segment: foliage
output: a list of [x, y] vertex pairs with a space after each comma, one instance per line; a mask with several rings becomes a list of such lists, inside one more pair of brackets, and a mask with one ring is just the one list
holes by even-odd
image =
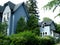
[[21, 32], [18, 34], [13, 35], [10, 37], [12, 41], [12, 43], [10, 44], [17, 45], [39, 45], [39, 41], [37, 37], [36, 39], [36, 35], [34, 33], [27, 31], [23, 32]]
[[30, 15], [30, 17], [27, 23], [28, 23], [29, 29], [31, 30], [37, 27], [38, 23], [38, 18], [37, 20], [33, 14], [31, 17]]
[[46, 36], [48, 37], [42, 37], [35, 35], [36, 34], [31, 32], [31, 31], [23, 31], [25, 32], [20, 32], [20, 33], [9, 36], [6, 36], [0, 35], [0, 45], [51, 45], [55, 44], [54, 39], [55, 38], [48, 36], [50, 37]]
[[0, 21], [0, 34], [6, 35], [6, 26], [8, 26], [4, 23], [1, 23]]
[[38, 14], [37, 9], [37, 7], [36, 2], [37, 4], [36, 0], [28, 0], [26, 3], [28, 9], [29, 15], [33, 15], [36, 16]]
[[58, 33], [60, 33], [60, 24], [55, 24], [57, 34]]
[[[57, 7], [60, 6], [60, 0], [53, 0], [49, 2], [48, 1], [48, 5], [47, 3], [43, 8], [47, 9], [51, 9], [54, 8], [53, 11], [54, 12]], [[59, 15], [58, 13], [56, 17], [59, 16], [60, 16], [60, 12]]]
[[49, 2], [47, 2], [49, 3], [45, 5], [44, 8], [48, 9], [52, 9], [54, 6], [54, 11], [59, 5], [60, 7], [60, 0], [53, 0]]
[[13, 35], [10, 37], [12, 41], [11, 44], [16, 45], [51, 45], [55, 44], [54, 39], [54, 38], [49, 36], [48, 38], [48, 36], [43, 38], [43, 37], [38, 36], [33, 33], [30, 31], [24, 31], [26, 32], [21, 32], [18, 34]]
[[26, 3], [29, 15], [30, 16], [27, 22], [28, 27], [27, 25], [28, 29], [29, 30], [30, 30], [35, 33], [39, 35], [40, 31], [39, 32], [38, 21], [39, 19], [37, 18], [39, 18], [37, 10], [37, 1], [35, 0], [28, 0]]
[[16, 34], [17, 33], [22, 32], [26, 30], [27, 29], [27, 25], [24, 19], [24, 18], [21, 17], [17, 24]]
[[54, 38], [49, 36], [44, 37], [40, 38], [40, 45], [51, 45], [55, 44]]
[[27, 20], [28, 30], [30, 30], [38, 35], [39, 35], [40, 31], [38, 30], [40, 30], [38, 24], [38, 19], [33, 15], [31, 15], [28, 21]]
[[40, 32], [39, 30], [38, 23], [38, 19], [33, 15], [31, 15], [26, 23], [22, 17], [21, 17], [19, 21], [18, 22], [17, 26], [16, 33], [22, 32], [28, 30], [28, 31], [32, 31], [32, 32], [37, 34], [38, 36]]
[[56, 38], [56, 43], [60, 43], [60, 38], [58, 38], [57, 40]]
[[11, 40], [10, 39], [10, 38], [1, 34], [0, 35], [0, 45], [10, 45]]
[[46, 17], [42, 19], [44, 20], [42, 21], [48, 21], [46, 22], [51, 21], [52, 21], [50, 18]]

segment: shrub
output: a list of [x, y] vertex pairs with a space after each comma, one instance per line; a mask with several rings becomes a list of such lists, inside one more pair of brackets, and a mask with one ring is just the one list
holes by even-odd
[[25, 32], [21, 32], [17, 34], [12, 35], [8, 37], [6, 36], [0, 35], [0, 45], [52, 45], [56, 42], [54, 42], [54, 38], [50, 37], [51, 36], [42, 37], [35, 35], [35, 33], [30, 32], [32, 31], [23, 31]]
[[60, 43], [60, 38], [58, 38], [57, 40], [56, 38], [56, 43]]
[[31, 32], [27, 31], [23, 32], [22, 32], [18, 34], [12, 35], [10, 38], [12, 39], [12, 43], [10, 44], [19, 45], [39, 45], [39, 41], [37, 37], [36, 35], [35, 37], [35, 34]]
[[49, 36], [45, 36], [47, 37], [41, 37], [39, 38], [40, 42], [40, 45], [51, 45], [55, 44], [54, 38]]
[[12, 45], [52, 45], [56, 42], [54, 42], [54, 38], [49, 36], [43, 37], [38, 36], [33, 33], [29, 31], [24, 31], [26, 32], [22, 32], [18, 34], [13, 35], [10, 37], [12, 41], [11, 44]]
[[2, 35], [0, 35], [0, 45], [9, 45], [11, 41], [9, 37]]

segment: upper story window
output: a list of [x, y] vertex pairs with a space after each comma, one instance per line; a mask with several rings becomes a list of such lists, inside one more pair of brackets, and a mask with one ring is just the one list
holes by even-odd
[[7, 14], [7, 20], [9, 20], [9, 11]]
[[6, 15], [6, 13], [3, 14]]
[[27, 22], [27, 18], [25, 16], [25, 22]]

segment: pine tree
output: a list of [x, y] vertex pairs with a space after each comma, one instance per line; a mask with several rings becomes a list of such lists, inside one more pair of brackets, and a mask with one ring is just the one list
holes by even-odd
[[22, 32], [26, 30], [28, 28], [26, 27], [27, 25], [23, 17], [21, 17], [17, 24], [16, 33]]
[[27, 4], [28, 10], [30, 16], [32, 15], [36, 15], [34, 16], [38, 17], [38, 13], [37, 6], [37, 1], [35, 0], [28, 0], [26, 4]]
[[38, 14], [37, 5], [37, 1], [35, 0], [28, 0], [27, 3], [27, 8], [29, 13], [29, 17], [30, 15], [28, 22], [27, 20], [28, 30], [30, 30], [35, 33], [39, 35], [40, 30], [39, 32], [38, 22], [38, 18], [39, 18]]

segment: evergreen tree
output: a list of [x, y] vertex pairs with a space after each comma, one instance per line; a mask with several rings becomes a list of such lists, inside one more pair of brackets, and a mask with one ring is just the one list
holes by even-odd
[[37, 4], [36, 6], [37, 2], [36, 0], [29, 0], [26, 2], [28, 10], [30, 16], [33, 15], [35, 15], [37, 18], [38, 16]]
[[7, 27], [6, 23], [1, 23], [0, 21], [0, 34], [5, 35], [7, 34], [6, 29], [6, 25]]
[[27, 25], [23, 17], [21, 17], [17, 24], [16, 33], [22, 32], [26, 30], [28, 28], [26, 27]]
[[35, 33], [39, 35], [40, 30], [39, 32], [38, 22], [38, 18], [39, 18], [37, 10], [37, 6], [36, 2], [37, 4], [36, 0], [28, 0], [27, 3], [27, 8], [29, 13], [29, 17], [30, 15], [28, 22], [27, 20], [28, 30], [30, 30]]
[[55, 22], [56, 32], [59, 33], [60, 33], [60, 24], [56, 24]]
[[29, 25], [29, 30], [32, 30], [38, 26], [38, 19], [36, 19], [34, 15], [31, 15], [28, 21], [27, 20], [28, 27]]
[[38, 35], [39, 35], [40, 31], [40, 27], [38, 25], [38, 19], [33, 15], [32, 14], [27, 22], [28, 27], [28, 31], [29, 30]]

